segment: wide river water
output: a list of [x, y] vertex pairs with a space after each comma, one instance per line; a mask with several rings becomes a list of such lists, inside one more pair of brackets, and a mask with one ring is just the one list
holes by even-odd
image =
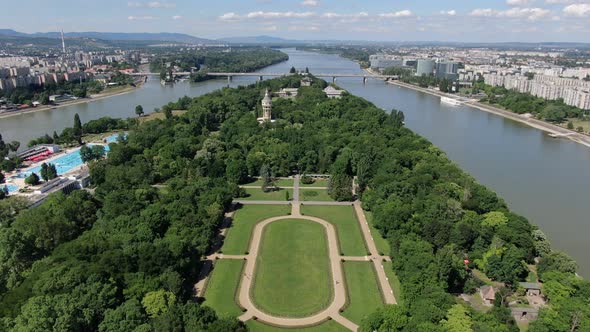
[[[385, 110], [398, 109], [405, 113], [407, 127], [427, 138], [447, 153], [448, 157], [474, 176], [478, 181], [499, 193], [507, 202], [513, 210], [525, 216], [547, 234], [555, 247], [573, 256], [580, 265], [580, 274], [590, 277], [590, 221], [590, 198], [586, 196], [590, 191], [590, 149], [568, 140], [550, 138], [541, 131], [507, 119], [465, 106], [457, 107], [441, 104], [439, 98], [428, 94], [387, 84], [377, 80], [369, 80], [365, 85], [360, 78], [340, 78], [336, 83], [353, 94], [369, 100]], [[228, 85], [225, 79], [196, 83], [181, 82], [171, 86], [163, 86], [153, 77], [142, 88], [127, 94], [51, 110], [31, 113], [0, 119], [0, 131], [5, 141], [19, 140], [24, 146], [32, 138], [73, 125], [74, 114], [78, 113], [83, 122], [104, 116], [119, 117], [135, 116], [134, 109], [137, 104], [142, 104], [146, 112], [183, 96], [199, 96]], [[289, 61], [265, 68], [261, 72], [288, 72], [292, 66], [301, 69], [308, 67], [312, 73], [363, 73], [357, 63], [334, 55], [328, 55], [285, 49], [290, 56]], [[234, 78], [231, 87], [255, 82], [256, 77]]]

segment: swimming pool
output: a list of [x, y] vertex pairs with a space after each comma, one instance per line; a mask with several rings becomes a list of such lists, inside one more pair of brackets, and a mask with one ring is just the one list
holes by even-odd
[[[53, 164], [56, 166], [57, 174], [61, 175], [70, 171], [71, 170], [80, 166], [83, 164], [79, 150], [81, 149], [77, 149], [69, 153], [63, 155], [55, 159], [50, 161], [45, 162]], [[35, 167], [29, 168], [23, 171], [15, 176], [19, 178], [24, 178], [28, 177], [31, 173], [35, 173], [40, 176], [41, 165]], [[109, 151], [109, 147], [105, 145], [105, 151], [108, 152]], [[87, 146], [93, 146], [91, 143]]]
[[[113, 143], [117, 143], [118, 142], [118, 138], [120, 134], [116, 133], [118, 134], [114, 134], [106, 138], [105, 139], [105, 140], [107, 144]], [[123, 135], [125, 138], [128, 134], [127, 133], [123, 133]]]
[[13, 184], [0, 184], [0, 188], [4, 189], [5, 186], [7, 188], [9, 193], [12, 193], [18, 191], [19, 187], [17, 185]]

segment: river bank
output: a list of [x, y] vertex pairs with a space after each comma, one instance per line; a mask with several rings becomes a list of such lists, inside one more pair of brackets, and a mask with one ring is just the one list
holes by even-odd
[[141, 88], [144, 83], [136, 83], [136, 86], [128, 86], [122, 89], [114, 91], [110, 91], [101, 93], [85, 98], [78, 99], [64, 102], [56, 105], [45, 105], [12, 112], [0, 113], [0, 119], [31, 113], [46, 111], [77, 105], [81, 104], [90, 103], [95, 101], [104, 99], [129, 93]]
[[[465, 105], [474, 108], [522, 123], [550, 134], [558, 137], [555, 138], [566, 138], [572, 141], [590, 148], [590, 137], [586, 135], [544, 121], [529, 117], [524, 116], [493, 106], [476, 101], [468, 101], [462, 103]], [[445, 93], [431, 89], [421, 87], [411, 84], [399, 81], [387, 81], [387, 83], [411, 89], [440, 97], [448, 97], [453, 98], [452, 94]], [[364, 71], [371, 75], [375, 75], [377, 74], [368, 68]]]

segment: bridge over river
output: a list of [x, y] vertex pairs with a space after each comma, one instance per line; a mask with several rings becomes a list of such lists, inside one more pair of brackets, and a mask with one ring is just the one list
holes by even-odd
[[[232, 81], [233, 77], [257, 77], [260, 81], [265, 77], [282, 77], [296, 75], [292, 73], [274, 73], [252, 72], [248, 73], [230, 72], [207, 72], [205, 75], [217, 77], [227, 77], [228, 82]], [[332, 78], [332, 82], [336, 82], [336, 78], [361, 78], [365, 84], [367, 79], [371, 78], [383, 80], [396, 80], [400, 77], [396, 75], [377, 75], [363, 74], [322, 73], [318, 74], [312, 74], [316, 77], [327, 78]], [[161, 73], [143, 72], [138, 73], [131, 73], [130, 76], [159, 76]], [[187, 76], [191, 74], [191, 72], [173, 72], [172, 76]]]

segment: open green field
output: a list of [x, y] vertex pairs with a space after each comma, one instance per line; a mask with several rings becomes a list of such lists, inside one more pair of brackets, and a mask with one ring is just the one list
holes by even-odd
[[259, 332], [323, 332], [347, 332], [350, 331], [332, 320], [317, 326], [305, 328], [297, 328], [293, 329], [289, 328], [280, 328], [267, 325], [254, 320], [250, 320], [246, 322], [246, 324], [250, 331]]
[[[295, 184], [293, 179], [276, 179], [274, 182], [275, 185], [279, 187], [291, 187]], [[249, 183], [245, 183], [244, 185], [251, 186], [262, 186], [262, 182], [263, 183], [261, 179], [255, 179]]]
[[315, 179], [315, 180], [313, 183], [309, 184], [303, 184], [300, 180], [300, 187], [327, 187], [328, 185], [328, 179]]
[[390, 255], [391, 251], [389, 242], [381, 236], [379, 230], [374, 227], [374, 221], [372, 213], [369, 211], [363, 211], [369, 224], [374, 241], [378, 251], [382, 255]]
[[248, 195], [247, 197], [239, 198], [241, 200], [263, 200], [282, 201], [286, 200], [285, 192], [288, 191], [289, 193], [289, 197], [291, 200], [293, 196], [292, 189], [281, 189], [274, 191], [267, 192], [263, 192], [262, 189], [254, 188], [245, 188], [245, 190]]
[[365, 256], [368, 252], [365, 245], [358, 222], [355, 216], [352, 206], [309, 206], [303, 205], [301, 208], [301, 212], [305, 215], [315, 216], [323, 219], [335, 225], [337, 230], [340, 248], [341, 253], [346, 256]]
[[322, 310], [332, 302], [333, 290], [331, 283], [330, 263], [328, 255], [327, 239], [324, 227], [317, 223], [301, 219], [286, 219], [269, 224], [265, 228], [259, 253], [257, 259], [254, 284], [251, 293], [252, 300], [258, 308], [270, 314], [285, 317], [305, 317]]
[[236, 302], [236, 293], [239, 283], [244, 262], [243, 260], [231, 260], [216, 260], [213, 270], [205, 290], [205, 300], [204, 305], [212, 308], [216, 311], [218, 315], [225, 317], [226, 316], [236, 317], [242, 314], [242, 311]]
[[574, 130], [577, 130], [578, 126], [583, 128], [583, 132], [588, 133], [590, 133], [590, 121], [576, 118], [570, 118], [572, 119], [568, 119], [561, 124], [560, 124], [562, 127], [567, 128], [567, 124], [569, 120], [570, 121], [572, 122], [574, 126]]
[[329, 195], [327, 190], [323, 189], [310, 189], [300, 188], [300, 200], [305, 201], [334, 201]]
[[371, 262], [366, 262], [348, 261], [343, 263], [349, 302], [342, 315], [359, 325], [363, 318], [377, 310], [383, 303], [373, 266]]
[[390, 285], [394, 294], [395, 297], [398, 304], [403, 304], [403, 295], [401, 289], [401, 284], [399, 280], [399, 279], [395, 273], [392, 268], [392, 262], [382, 262], [383, 266]]
[[290, 214], [290, 206], [286, 205], [243, 205], [235, 214], [231, 226], [228, 230], [222, 248], [222, 252], [228, 254], [244, 254], [248, 251], [251, 234], [254, 227], [257, 223], [271, 217], [286, 215]]

